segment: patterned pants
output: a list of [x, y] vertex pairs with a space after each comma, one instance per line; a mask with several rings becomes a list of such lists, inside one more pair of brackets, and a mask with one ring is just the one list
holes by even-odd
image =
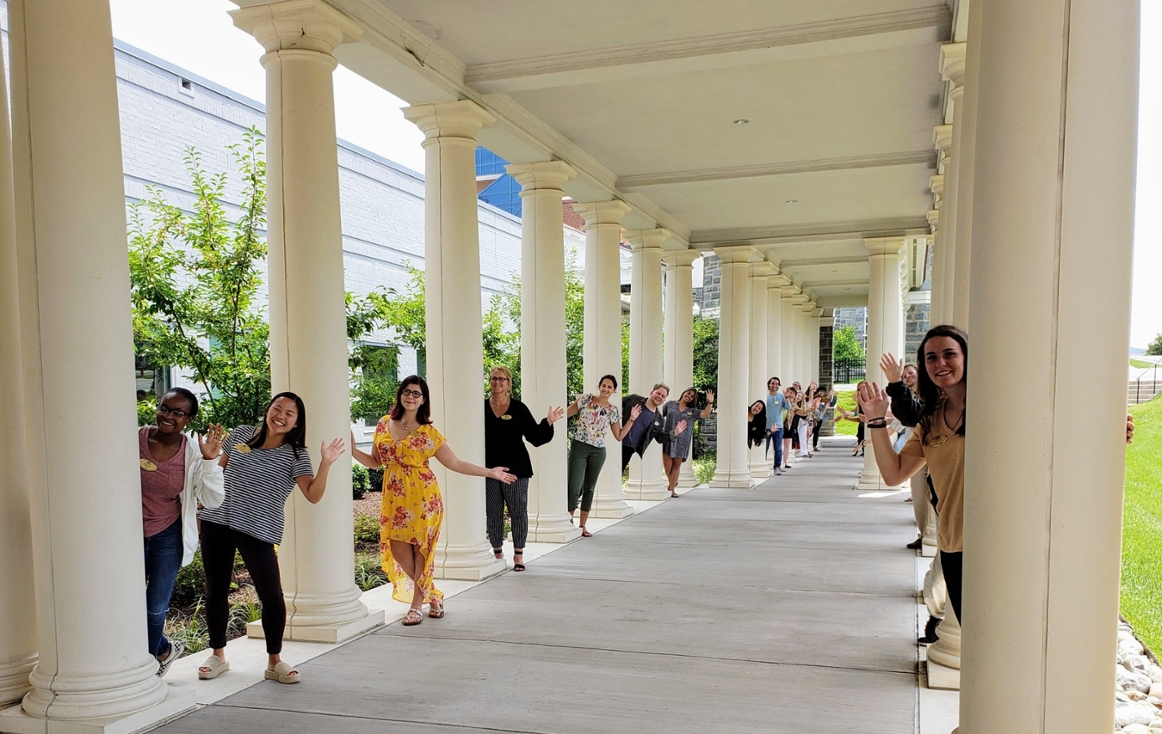
[[493, 548], [502, 548], [504, 539], [504, 509], [507, 504], [513, 539], [514, 548], [524, 549], [528, 531], [528, 520], [527, 505], [529, 478], [519, 478], [511, 484], [505, 484], [495, 479], [486, 478], [486, 502], [487, 532]]

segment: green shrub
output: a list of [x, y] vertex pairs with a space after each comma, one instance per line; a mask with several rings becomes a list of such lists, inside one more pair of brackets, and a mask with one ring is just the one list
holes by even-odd
[[186, 655], [199, 652], [207, 648], [209, 643], [208, 630], [200, 598], [191, 612], [185, 614], [172, 611], [167, 619], [164, 632], [166, 637], [172, 641], [180, 641], [185, 645]]
[[154, 396], [150, 396], [147, 399], [138, 401], [136, 404], [138, 427], [153, 425], [156, 418], [156, 402]]
[[357, 500], [362, 499], [364, 495], [370, 486], [370, 482], [368, 469], [360, 464], [353, 464], [352, 469], [352, 483], [353, 499]]
[[371, 516], [359, 514], [354, 518], [354, 540], [357, 545], [364, 545], [373, 544], [378, 546], [380, 539], [380, 530], [378, 518]]
[[379, 555], [370, 553], [358, 553], [355, 559], [354, 575], [356, 584], [361, 590], [366, 591], [383, 585], [388, 582], [388, 578], [382, 569]]
[[706, 484], [710, 482], [716, 470], [716, 456], [708, 453], [707, 455], [694, 461], [692, 466], [694, 474], [699, 484]]
[[369, 481], [369, 491], [377, 492], [382, 490], [384, 479], [384, 472], [382, 468], [368, 469]]
[[183, 609], [193, 608], [200, 604], [205, 588], [205, 575], [200, 550], [195, 553], [192, 563], [181, 568], [177, 575], [170, 602], [171, 607]]

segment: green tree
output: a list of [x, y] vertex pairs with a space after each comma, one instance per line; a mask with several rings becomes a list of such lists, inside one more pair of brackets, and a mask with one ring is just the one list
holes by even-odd
[[200, 426], [211, 421], [233, 426], [259, 419], [270, 396], [269, 329], [258, 293], [262, 278], [260, 264], [266, 254], [266, 244], [257, 233], [265, 226], [265, 162], [262, 155], [263, 137], [256, 128], [245, 130], [242, 143], [228, 147], [242, 182], [241, 216], [231, 223], [221, 202], [228, 179], [227, 173], [212, 174], [205, 169], [199, 151], [189, 147], [185, 157], [195, 199], [191, 213], [167, 203], [160, 189], [150, 188], [146, 200], [130, 208], [129, 254], [134, 336], [140, 355], [150, 363], [191, 369], [208, 403], [197, 419]]
[[[696, 315], [693, 321], [693, 328], [694, 386], [701, 391], [707, 388], [717, 388], [718, 368], [719, 320]], [[684, 390], [687, 386], [672, 386], [674, 390]]]
[[[623, 313], [621, 321], [621, 363], [622, 367], [621, 372], [621, 388], [622, 394], [628, 394], [629, 387], [630, 347], [630, 316]], [[641, 386], [634, 386], [636, 390]]]
[[848, 325], [836, 329], [833, 334], [833, 356], [835, 361], [856, 361], [861, 362], [866, 359], [864, 351], [857, 338], [854, 325]]
[[1155, 356], [1162, 355], [1162, 334], [1158, 334], [1154, 340], [1148, 345], [1146, 352], [1147, 355]]
[[391, 288], [383, 292], [377, 291], [367, 297], [374, 299], [381, 323], [393, 331], [396, 344], [410, 346], [417, 354], [417, 373], [423, 377], [426, 373], [426, 342], [425, 277], [422, 271], [405, 262], [408, 278], [408, 282], [402, 294]]

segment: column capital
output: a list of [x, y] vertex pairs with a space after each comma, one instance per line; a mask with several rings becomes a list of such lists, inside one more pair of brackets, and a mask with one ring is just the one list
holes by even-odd
[[884, 237], [882, 238], [876, 238], [864, 239], [864, 244], [869, 252], [870, 256], [899, 255], [907, 239], [903, 237]]
[[939, 66], [943, 79], [951, 82], [955, 88], [963, 87], [966, 62], [966, 50], [967, 44], [963, 42], [945, 44], [941, 46]]
[[753, 277], [767, 277], [774, 276], [778, 271], [774, 264], [768, 261], [764, 260], [763, 261], [752, 263], [750, 269], [750, 275]]
[[564, 183], [577, 175], [577, 171], [564, 161], [548, 161], [507, 165], [505, 171], [521, 184], [522, 192], [537, 190], [548, 190], [561, 191]]
[[723, 263], [748, 263], [757, 252], [753, 246], [747, 245], [733, 245], [714, 248], [714, 254], [718, 256]]
[[768, 288], [777, 288], [779, 289], [784, 288], [792, 284], [790, 278], [785, 275], [780, 273], [777, 273], [768, 277]]
[[798, 293], [791, 296], [792, 302], [793, 307], [797, 308], [801, 308], [805, 304], [809, 297], [802, 293]]
[[826, 309], [816, 306], [811, 315], [816, 318], [822, 318]]
[[805, 315], [809, 316], [813, 315], [816, 308], [816, 304], [811, 301], [807, 301], [802, 304], [802, 308]]
[[792, 281], [788, 281], [782, 288], [782, 293], [781, 297], [785, 299], [790, 299], [801, 294], [800, 288]]
[[650, 249], [661, 249], [663, 244], [670, 237], [670, 233], [666, 228], [657, 227], [652, 229], [627, 230], [625, 233], [626, 240], [630, 243], [632, 251], [636, 251]]
[[952, 124], [942, 124], [934, 127], [933, 134], [933, 142], [934, 148], [947, 155], [951, 149], [952, 141]]
[[363, 33], [361, 27], [338, 11], [320, 0], [281, 0], [277, 2], [243, 2], [244, 7], [229, 12], [236, 27], [254, 36], [268, 53], [284, 50], [307, 50], [331, 55], [340, 44], [357, 41]]
[[585, 219], [584, 231], [587, 231], [599, 225], [619, 225], [622, 219], [632, 208], [622, 200], [612, 200], [587, 203], [574, 203], [574, 210]]
[[696, 250], [684, 249], [685, 250], [669, 251], [664, 253], [662, 259], [667, 268], [677, 268], [684, 267], [689, 268], [695, 260], [702, 256], [701, 252]]
[[418, 127], [425, 135], [425, 142], [439, 138], [466, 138], [474, 140], [480, 129], [492, 125], [497, 120], [494, 116], [471, 100], [460, 100], [452, 102], [423, 104], [403, 108], [404, 117]]

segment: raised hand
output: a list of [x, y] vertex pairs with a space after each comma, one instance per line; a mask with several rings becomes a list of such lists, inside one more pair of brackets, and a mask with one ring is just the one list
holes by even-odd
[[507, 471], [507, 467], [497, 467], [489, 470], [488, 476], [505, 484], [510, 484], [516, 481], [517, 477]]
[[879, 363], [882, 370], [888, 383], [893, 383], [902, 381], [904, 363], [902, 359], [898, 359], [890, 353], [884, 353]]
[[197, 434], [198, 445], [203, 458], [209, 460], [217, 459], [221, 452], [222, 444], [226, 434], [225, 430], [221, 425], [215, 424], [210, 424], [207, 429], [204, 439], [202, 434]]
[[887, 393], [874, 382], [868, 383], [860, 383], [856, 396], [864, 415], [870, 418], [882, 418], [886, 416], [890, 403]]
[[550, 406], [548, 410], [547, 419], [548, 423], [551, 425], [562, 418], [565, 414], [564, 408], [560, 407], [554, 408]]
[[640, 415], [642, 411], [642, 405], [639, 403], [632, 408], [630, 412], [629, 420], [632, 421], [636, 419]]
[[680, 435], [684, 433], [688, 425], [687, 421], [683, 419], [676, 424], [675, 429], [675, 435]]
[[705, 391], [706, 399], [708, 404], [713, 404], [715, 399], [715, 390], [710, 388]]
[[338, 458], [344, 454], [346, 447], [344, 442], [339, 438], [335, 438], [329, 443], [323, 442], [321, 446], [321, 460], [323, 464], [329, 465], [334, 463]]
[[1126, 420], [1126, 444], [1129, 445], [1132, 443], [1134, 432], [1134, 425], [1133, 416], [1127, 413]]

